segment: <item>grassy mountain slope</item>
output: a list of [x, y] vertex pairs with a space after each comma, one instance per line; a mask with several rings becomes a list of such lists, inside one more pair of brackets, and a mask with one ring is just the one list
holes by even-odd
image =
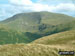
[[[34, 40], [37, 39], [38, 35], [34, 35], [34, 37], [32, 36], [32, 37], [29, 37], [30, 35], [27, 36], [27, 33], [19, 32], [18, 31], [14, 31], [14, 30], [9, 29], [9, 27], [7, 27], [7, 26], [3, 25], [0, 24], [0, 46], [2, 44], [28, 43]], [[35, 37], [35, 38], [34, 38]]]
[[73, 18], [73, 17], [62, 14], [55, 13], [45, 12], [40, 12], [42, 20], [40, 21], [45, 24], [55, 25], [62, 24], [66, 22], [70, 22], [74, 20], [75, 20], [75, 18]]
[[45, 24], [47, 27], [47, 25], [50, 26], [54, 26], [65, 23], [70, 22], [74, 20], [75, 20], [75, 18], [73, 18], [73, 17], [62, 14], [53, 13], [47, 12], [32, 12], [30, 13], [23, 13], [15, 15], [12, 17], [2, 22], [4, 24], [13, 29], [24, 32], [38, 32], [39, 30], [39, 28], [42, 24], [43, 28]]
[[31, 39], [26, 38], [28, 37], [23, 34], [19, 32], [14, 31], [7, 29], [8, 30], [1, 28], [0, 29], [0, 44], [8, 44], [13, 43], [11, 44], [20, 43], [24, 42], [22, 43], [26, 42], [25, 43]]
[[14, 16], [9, 19], [6, 20], [1, 23], [3, 23], [13, 29], [20, 31], [25, 31], [23, 32], [27, 31], [25, 32], [31, 31], [32, 32], [37, 29], [38, 28], [36, 28], [38, 24], [39, 24], [41, 19], [39, 14], [37, 13], [20, 13], [22, 14], [18, 14]]

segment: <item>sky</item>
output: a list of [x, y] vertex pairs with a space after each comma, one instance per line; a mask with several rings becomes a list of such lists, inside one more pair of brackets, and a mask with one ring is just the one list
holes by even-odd
[[0, 0], [0, 21], [1, 21], [13, 16], [14, 15], [20, 13], [31, 12], [35, 12], [46, 11], [55, 13], [59, 13], [64, 14], [75, 17], [75, 0]]

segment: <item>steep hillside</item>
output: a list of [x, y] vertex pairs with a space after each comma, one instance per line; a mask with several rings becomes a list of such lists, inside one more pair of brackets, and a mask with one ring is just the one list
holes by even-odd
[[15, 30], [21, 31], [24, 32], [29, 32], [27, 31], [33, 32], [38, 29], [36, 28], [38, 24], [40, 24], [41, 17], [40, 16], [38, 13], [22, 13], [20, 14], [14, 15], [14, 16], [2, 22], [2, 23]]
[[40, 25], [41, 26], [44, 27], [45, 25], [51, 27], [65, 23], [70, 22], [74, 20], [75, 20], [75, 18], [73, 18], [73, 17], [62, 14], [53, 13], [49, 12], [32, 12], [30, 13], [23, 13], [15, 15], [12, 17], [2, 22], [2, 23], [15, 30], [25, 32], [38, 32], [39, 30]]

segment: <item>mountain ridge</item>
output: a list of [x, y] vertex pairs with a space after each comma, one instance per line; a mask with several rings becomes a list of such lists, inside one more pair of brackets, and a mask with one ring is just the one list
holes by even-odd
[[[63, 14], [51, 13], [50, 12], [31, 12], [31, 13], [21, 13], [21, 14], [18, 14], [10, 18], [12, 18], [2, 21], [3, 24], [7, 25], [8, 27], [10, 27], [14, 29], [15, 28], [17, 30], [17, 29], [21, 31], [27, 30], [28, 28], [32, 28], [32, 29], [37, 30], [38, 27], [37, 26], [41, 24], [48, 24], [48, 25], [58, 25], [58, 24], [62, 24], [66, 22], [71, 22], [72, 21], [75, 20], [75, 18], [69, 16], [67, 16]], [[15, 27], [16, 26], [16, 27]], [[19, 29], [18, 28], [19, 28]], [[24, 29], [23, 28], [24, 28]], [[25, 29], [26, 28], [26, 29]], [[23, 30], [22, 30], [23, 29]]]

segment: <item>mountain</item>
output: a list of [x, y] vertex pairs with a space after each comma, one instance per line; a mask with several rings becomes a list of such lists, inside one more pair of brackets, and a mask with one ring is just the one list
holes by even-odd
[[[43, 36], [48, 35], [59, 32], [67, 30], [69, 30], [69, 27], [70, 29], [72, 25], [69, 25], [70, 21], [72, 23], [74, 20], [75, 22], [75, 18], [73, 18], [73, 17], [62, 14], [53, 13], [49, 12], [32, 12], [30, 13], [22, 13], [12, 16], [14, 17], [8, 18], [8, 19], [1, 22], [1, 24], [3, 24], [10, 28], [11, 29], [17, 31], [24, 32], [35, 33]], [[61, 30], [58, 30], [59, 29]]]
[[25, 32], [35, 32], [39, 31], [40, 26], [42, 26], [44, 29], [44, 26], [53, 26], [51, 27], [65, 23], [70, 22], [74, 20], [75, 20], [75, 18], [73, 18], [73, 17], [62, 14], [53, 13], [49, 12], [32, 12], [30, 13], [22, 13], [12, 16], [14, 17], [8, 18], [8, 19], [3, 21], [2, 23], [5, 25], [6, 25], [11, 28], [18, 31]]
[[75, 18], [73, 18], [73, 17], [62, 14], [53, 13], [49, 12], [33, 12], [29, 13], [22, 13], [15, 15], [12, 17], [0, 22], [0, 41], [1, 39], [0, 44], [8, 44], [23, 43], [29, 43], [39, 38], [53, 34], [66, 31], [73, 29], [75, 29]]

